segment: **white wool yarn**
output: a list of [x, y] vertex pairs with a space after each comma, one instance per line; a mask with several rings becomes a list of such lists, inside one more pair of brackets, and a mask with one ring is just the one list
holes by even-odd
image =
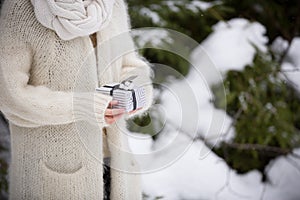
[[37, 19], [42, 25], [55, 31], [60, 38], [64, 40], [70, 40], [75, 38], [89, 35], [102, 29], [108, 24], [111, 19], [113, 7], [115, 0], [31, 0], [31, 2], [34, 7], [34, 11]]

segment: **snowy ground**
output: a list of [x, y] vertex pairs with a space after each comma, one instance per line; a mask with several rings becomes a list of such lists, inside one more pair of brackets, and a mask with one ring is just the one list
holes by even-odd
[[[140, 163], [147, 169], [158, 170], [154, 172], [146, 172], [143, 176], [143, 184], [144, 192], [152, 199], [158, 196], [162, 196], [166, 199], [171, 200], [178, 200], [182, 199], [193, 200], [212, 200], [216, 199], [223, 200], [257, 200], [261, 199], [270, 200], [295, 200], [300, 199], [300, 190], [299, 192], [300, 180], [299, 161], [292, 157], [283, 157], [276, 159], [268, 168], [271, 183], [263, 184], [261, 181], [261, 174], [257, 171], [252, 171], [244, 175], [238, 175], [236, 172], [229, 168], [227, 164], [210, 150], [200, 139], [199, 141], [193, 142], [186, 152], [172, 164], [167, 166], [165, 164], [165, 157], [169, 155], [169, 151], [153, 156], [147, 163]], [[144, 141], [132, 139], [130, 143], [134, 152], [140, 154], [154, 152], [156, 148], [151, 139]], [[210, 152], [204, 158], [200, 158], [200, 152], [204, 150]], [[182, 140], [191, 140], [183, 133], [178, 133]], [[168, 138], [160, 138], [159, 140], [169, 139], [169, 135], [167, 135]], [[158, 168], [161, 162], [162, 169]], [[177, 142], [177, 148], [180, 148], [179, 144]]]
[[[218, 83], [219, 79], [215, 79], [215, 74], [211, 74], [209, 70], [205, 72], [205, 68], [216, 67], [221, 74], [225, 74], [229, 70], [243, 70], [245, 66], [252, 63], [256, 51], [253, 45], [262, 51], [266, 51], [268, 39], [264, 35], [266, 31], [260, 23], [251, 23], [245, 19], [233, 19], [228, 22], [220, 22], [213, 27], [214, 32], [191, 54], [194, 65], [185, 80], [169, 84], [167, 90], [161, 94], [162, 106], [166, 115], [166, 127], [155, 142], [149, 137], [142, 136], [129, 140], [134, 153], [140, 158], [144, 155], [147, 159], [140, 159], [141, 165], [145, 172], [143, 176], [144, 191], [153, 199], [157, 196], [162, 196], [168, 200], [186, 199], [191, 200], [212, 199], [229, 200], [257, 200], [261, 199], [268, 200], [295, 200], [300, 199], [300, 159], [291, 156], [281, 157], [273, 161], [268, 167], [268, 174], [270, 178], [270, 183], [261, 183], [261, 174], [257, 171], [252, 171], [244, 175], [239, 175], [234, 171], [220, 158], [215, 154], [200, 140], [192, 142], [191, 137], [200, 136], [209, 139], [210, 145], [217, 145], [220, 140], [230, 140], [234, 135], [234, 128], [229, 129], [232, 120], [224, 111], [215, 109], [211, 103], [212, 94], [209, 88], [212, 84]], [[291, 69], [300, 68], [299, 54], [300, 50], [300, 38], [295, 38], [282, 67]], [[293, 83], [296, 88], [300, 88], [299, 73], [286, 72], [286, 78]], [[191, 103], [190, 95], [180, 95], [184, 91], [191, 91], [197, 103], [196, 107]], [[272, 47], [279, 50], [286, 46], [284, 41], [278, 41]], [[196, 121], [197, 123], [195, 136], [191, 129], [191, 124], [185, 121]], [[191, 113], [186, 120], [182, 120], [183, 112]], [[203, 59], [207, 53], [212, 61], [207, 63], [207, 59]], [[199, 71], [204, 72], [204, 79], [202, 74], [196, 73]], [[300, 150], [294, 151], [300, 154]], [[185, 154], [180, 154], [180, 150]], [[228, 134], [223, 135], [224, 131]]]

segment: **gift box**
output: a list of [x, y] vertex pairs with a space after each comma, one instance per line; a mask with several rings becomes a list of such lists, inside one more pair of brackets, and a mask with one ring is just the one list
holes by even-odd
[[122, 83], [115, 83], [107, 84], [101, 87], [97, 88], [96, 87], [96, 91], [106, 95], [109, 95], [113, 97], [113, 100], [117, 100], [118, 104], [113, 106], [113, 108], [116, 108], [125, 109], [126, 112], [128, 112], [144, 107], [146, 102], [145, 95], [145, 91], [143, 87], [135, 87], [132, 82], [133, 77], [129, 77], [131, 78], [126, 80], [121, 82]]

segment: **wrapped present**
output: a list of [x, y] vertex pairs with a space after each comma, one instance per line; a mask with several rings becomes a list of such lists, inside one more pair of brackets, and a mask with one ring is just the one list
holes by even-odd
[[135, 77], [134, 75], [134, 77], [130, 77], [120, 83], [115, 83], [107, 84], [101, 87], [95, 89], [97, 91], [103, 94], [112, 96], [113, 100], [117, 100], [118, 104], [112, 107], [115, 108], [121, 108], [125, 109], [126, 112], [128, 112], [144, 107], [146, 102], [145, 95], [145, 91], [143, 87], [135, 87], [132, 81]]

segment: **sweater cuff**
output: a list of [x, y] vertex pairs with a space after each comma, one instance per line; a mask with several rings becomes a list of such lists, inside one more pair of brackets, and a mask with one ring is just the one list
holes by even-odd
[[101, 127], [106, 127], [110, 125], [106, 123], [105, 118], [105, 112], [109, 104], [109, 103], [112, 99], [112, 97], [107, 95], [101, 94], [97, 92], [87, 92], [85, 93], [74, 93], [73, 96], [73, 117], [74, 121], [82, 121], [80, 120], [86, 121], [91, 124], [94, 125], [98, 125]]

